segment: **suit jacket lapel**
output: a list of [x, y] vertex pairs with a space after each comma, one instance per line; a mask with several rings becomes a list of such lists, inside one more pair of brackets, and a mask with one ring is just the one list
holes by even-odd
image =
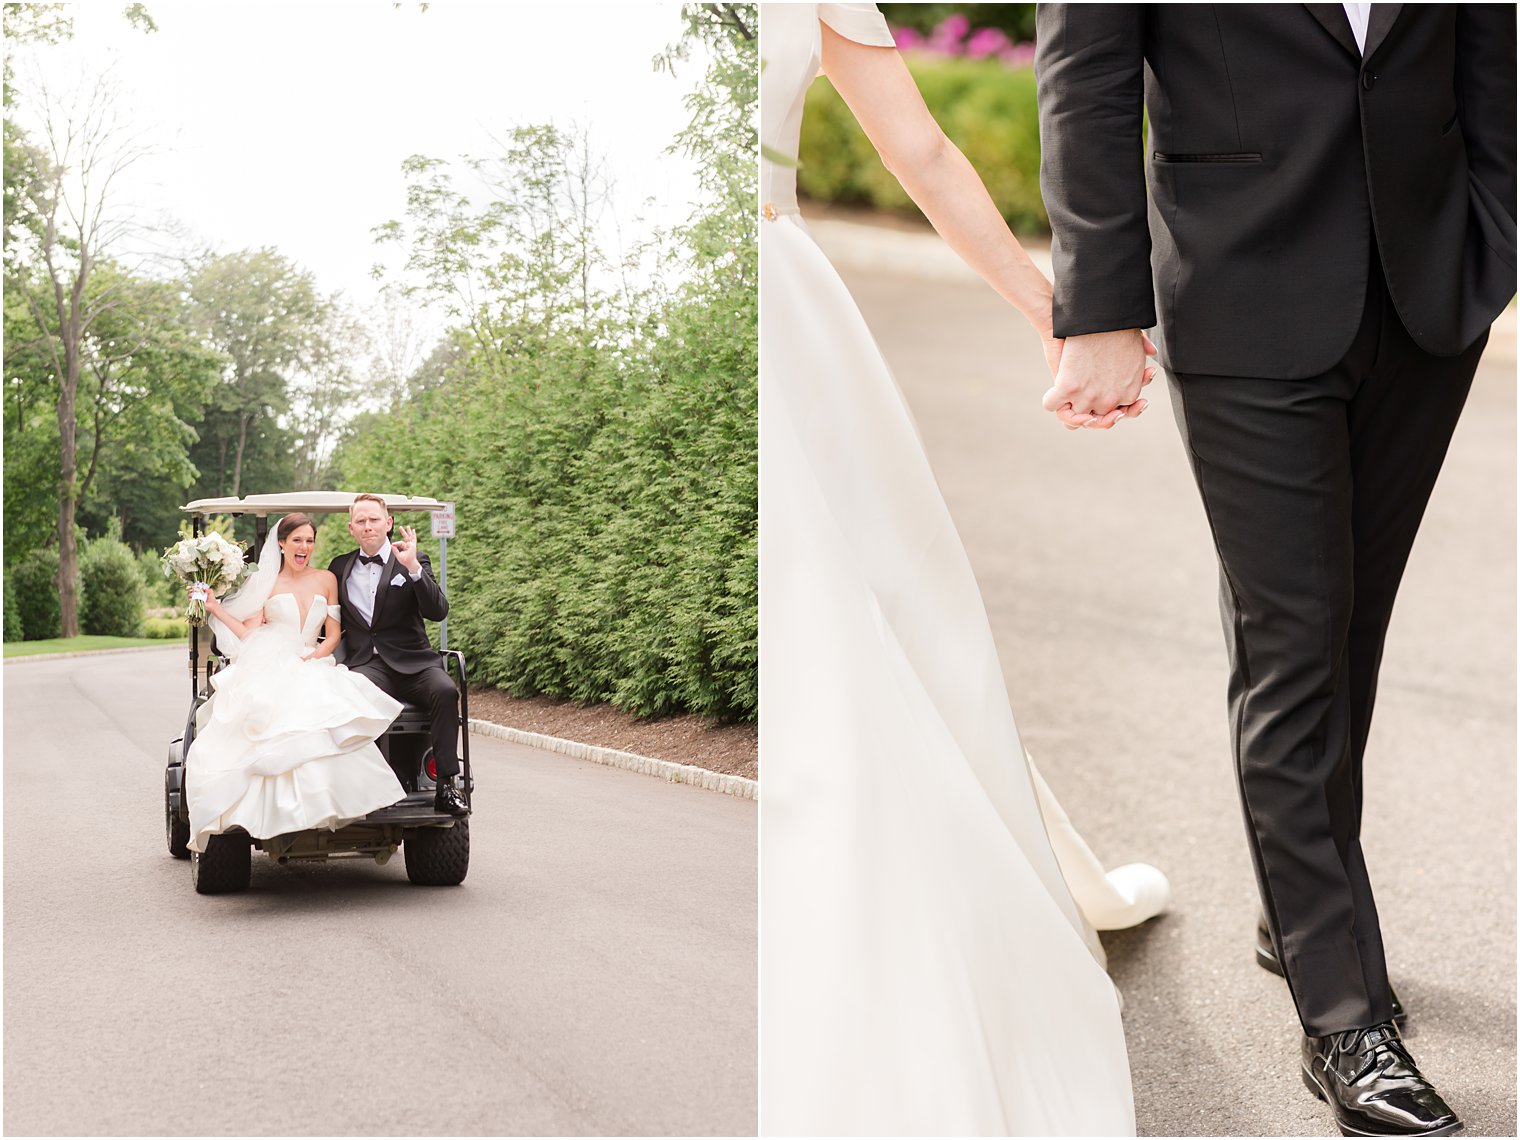
[[1402, 4], [1372, 3], [1370, 11], [1369, 22], [1367, 31], [1365, 57], [1371, 59], [1386, 37], [1400, 14]]
[[[1349, 52], [1360, 62], [1364, 55], [1358, 47], [1343, 5], [1339, 4], [1305, 4], [1304, 6], [1323, 27]], [[1379, 9], [1384, 6], [1374, 3], [1370, 23], [1375, 22], [1379, 19]], [[1371, 26], [1369, 26], [1369, 49], [1372, 44]]]

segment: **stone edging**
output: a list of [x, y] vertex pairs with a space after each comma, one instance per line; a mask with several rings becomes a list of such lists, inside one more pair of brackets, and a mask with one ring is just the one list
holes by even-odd
[[142, 652], [158, 652], [171, 649], [177, 649], [184, 653], [189, 653], [183, 642], [166, 640], [165, 644], [157, 645], [117, 647], [103, 649], [17, 655], [3, 658], [3, 662], [7, 666], [24, 662], [35, 662]]
[[738, 775], [719, 773], [693, 765], [681, 764], [518, 729], [471, 717], [468, 728], [474, 733], [565, 755], [575, 758], [655, 776], [670, 782], [682, 783], [747, 799], [758, 799], [758, 782]]

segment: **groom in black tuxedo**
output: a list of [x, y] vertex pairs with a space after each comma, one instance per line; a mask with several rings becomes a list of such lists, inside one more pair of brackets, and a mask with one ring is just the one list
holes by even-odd
[[[1285, 975], [1304, 1030], [1303, 1077], [1349, 1135], [1448, 1135], [1461, 1123], [1413, 1064], [1396, 1027], [1379, 923], [1359, 841], [1363, 763], [1384, 639], [1400, 578], [1493, 321], [1516, 290], [1516, 19], [1514, 5], [1282, 4], [1053, 4], [1039, 7], [1037, 62], [1043, 188], [1054, 235], [1055, 335], [1065, 338], [1059, 376], [1045, 403], [1070, 426], [1108, 427], [1107, 414], [1138, 399], [1145, 361], [1141, 330], [1153, 327], [1221, 566], [1221, 606], [1230, 655], [1229, 711], [1239, 782], [1267, 924], [1258, 960]], [[1142, 107], [1150, 114], [1142, 151]]]
[[469, 809], [453, 781], [460, 769], [458, 758], [458, 690], [428, 640], [423, 619], [441, 621], [448, 614], [448, 601], [431, 573], [429, 559], [416, 548], [415, 533], [406, 527], [394, 543], [389, 537], [393, 521], [381, 496], [361, 494], [350, 504], [349, 529], [360, 549], [336, 557], [327, 568], [337, 577], [344, 664], [395, 698], [422, 705], [430, 712], [432, 744], [437, 766], [435, 809], [457, 816], [467, 815]]

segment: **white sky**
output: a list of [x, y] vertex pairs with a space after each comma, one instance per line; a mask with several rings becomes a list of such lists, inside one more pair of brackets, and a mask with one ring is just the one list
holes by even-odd
[[[615, 208], [626, 246], [643, 233], [638, 216], [666, 226], [687, 217], [698, 189], [692, 164], [663, 150], [687, 119], [680, 99], [701, 78], [702, 58], [679, 65], [678, 78], [652, 70], [651, 58], [680, 36], [679, 3], [532, 4], [441, 2], [395, 6], [387, 0], [305, 0], [300, 4], [147, 1], [159, 32], [139, 33], [121, 16], [127, 0], [77, 5], [73, 42], [35, 53], [51, 84], [97, 73], [112, 60], [129, 102], [132, 124], [147, 129], [159, 152], [138, 170], [126, 194], [151, 217], [160, 210], [190, 231], [194, 245], [226, 252], [269, 244], [316, 275], [320, 287], [364, 307], [376, 296], [370, 265], [397, 257], [373, 245], [370, 229], [404, 213], [403, 158], [418, 153], [449, 159], [491, 153], [490, 137], [518, 125], [579, 122], [590, 129], [593, 148], [607, 157], [616, 180]], [[18, 60], [18, 85], [25, 89], [26, 63]]]

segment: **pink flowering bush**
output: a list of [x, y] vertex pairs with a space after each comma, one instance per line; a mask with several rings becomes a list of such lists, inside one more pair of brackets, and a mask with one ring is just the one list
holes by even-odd
[[919, 52], [946, 57], [956, 57], [977, 60], [994, 59], [1011, 68], [1025, 68], [1033, 66], [1034, 44], [1013, 42], [1003, 30], [993, 27], [972, 28], [969, 20], [965, 15], [957, 13], [948, 16], [926, 35], [910, 27], [896, 27], [892, 29], [895, 43], [899, 50], [906, 52]]

